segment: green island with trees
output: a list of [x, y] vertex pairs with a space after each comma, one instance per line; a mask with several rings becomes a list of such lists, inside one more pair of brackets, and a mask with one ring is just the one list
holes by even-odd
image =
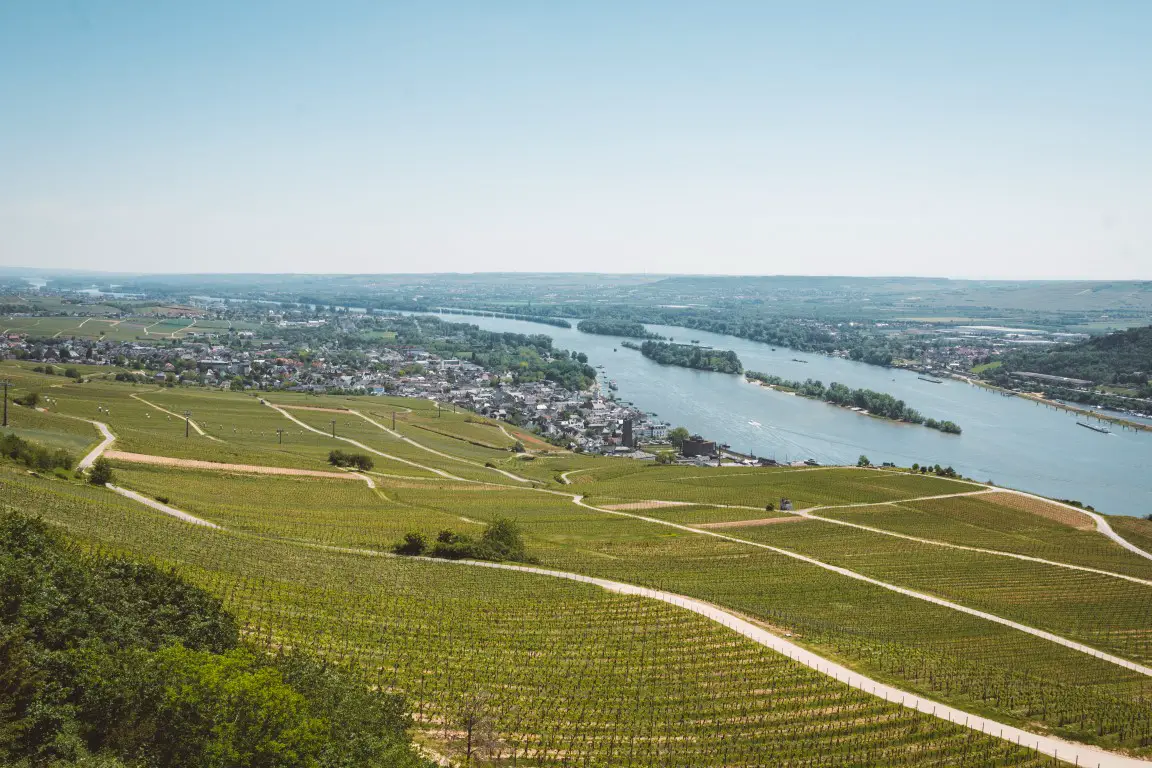
[[800, 396], [819, 400], [847, 408], [859, 408], [871, 415], [892, 420], [918, 424], [950, 434], [961, 434], [961, 428], [952, 421], [927, 418], [901, 400], [897, 399], [891, 395], [867, 389], [853, 389], [836, 382], [826, 386], [817, 380], [808, 379], [804, 382], [789, 380], [762, 372], [748, 371], [744, 376], [750, 381], [754, 381], [770, 388], [794, 393]]
[[656, 340], [663, 340], [666, 338], [647, 330], [641, 322], [618, 319], [609, 320], [597, 319], [581, 320], [577, 325], [577, 330], [585, 333], [601, 335], [607, 335]]
[[742, 363], [733, 350], [717, 350], [703, 347], [650, 340], [638, 345], [628, 342], [622, 342], [622, 346], [639, 351], [646, 357], [662, 364], [723, 373], [737, 374], [743, 371]]

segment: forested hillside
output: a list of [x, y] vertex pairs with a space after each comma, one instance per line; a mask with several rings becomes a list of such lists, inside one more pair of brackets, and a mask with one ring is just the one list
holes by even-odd
[[1069, 347], [1050, 350], [1034, 350], [1014, 352], [1004, 356], [1002, 367], [993, 375], [1004, 376], [1011, 372], [1025, 371], [1090, 380], [1095, 383], [1117, 385], [1149, 390], [1148, 382], [1152, 375], [1152, 325], [1125, 330], [1096, 338]]

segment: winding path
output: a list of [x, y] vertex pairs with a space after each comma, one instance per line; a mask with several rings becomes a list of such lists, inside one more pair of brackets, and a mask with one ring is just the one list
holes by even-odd
[[80, 461], [77, 466], [77, 469], [82, 471], [90, 468], [97, 458], [101, 456], [115, 440], [115, 436], [110, 430], [107, 424], [97, 421], [85, 419], [81, 419], [97, 427], [103, 436], [102, 441], [85, 456]]
[[[130, 393], [130, 397], [139, 401], [159, 411], [179, 419], [186, 419], [183, 415], [175, 413], [146, 400], [136, 393]], [[219, 438], [208, 434], [194, 421], [189, 418], [187, 421], [193, 430], [199, 435], [218, 442], [225, 442]]]
[[[418, 463], [382, 452], [352, 439], [336, 435], [334, 439], [340, 440], [387, 459], [428, 471], [448, 479], [460, 481], [467, 481], [464, 479], [439, 469], [425, 466]], [[281, 407], [261, 399], [261, 402], [279, 413], [286, 418], [309, 431], [329, 437], [334, 437], [328, 433], [309, 425], [293, 416]]]
[[[770, 524], [789, 519], [808, 519], [851, 528], [928, 545], [1026, 561], [1066, 569], [1102, 575], [1152, 587], [1152, 580], [1092, 567], [1079, 565], [1011, 552], [958, 544], [951, 542], [914, 536], [877, 527], [819, 515], [813, 513], [823, 510], [895, 505], [914, 502], [1000, 493], [1007, 491], [1001, 488], [985, 487], [977, 491], [909, 498], [892, 501], [819, 506], [789, 511], [795, 518], [778, 517], [696, 524], [691, 527], [703, 530], [748, 527]], [[737, 505], [719, 505], [705, 504], [700, 506], [756, 510], [760, 510], [756, 507]], [[612, 511], [624, 509], [620, 504], [602, 507], [606, 510]], [[669, 503], [652, 500], [651, 504], [665, 504]]]
[[582, 496], [577, 496], [572, 499], [579, 506], [609, 514], [631, 518], [684, 531], [770, 551], [860, 581], [878, 586], [887, 590], [984, 619], [1026, 633], [1147, 676], [1152, 677], [1152, 668], [1096, 649], [1092, 647], [1037, 628], [927, 594], [876, 579], [840, 566], [836, 566], [802, 554], [766, 544], [642, 515], [599, 507], [584, 502]]

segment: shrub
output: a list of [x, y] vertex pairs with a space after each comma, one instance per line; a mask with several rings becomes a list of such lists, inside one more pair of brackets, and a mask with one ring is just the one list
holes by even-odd
[[400, 555], [415, 556], [422, 555], [427, 548], [427, 540], [423, 534], [415, 532], [411, 532], [406, 534], [402, 542], [393, 546], [393, 553]]
[[363, 471], [368, 471], [374, 468], [374, 462], [369, 456], [362, 454], [348, 453], [338, 449], [330, 451], [328, 458], [329, 463], [335, 466], [346, 468], [351, 468]]
[[53, 451], [44, 446], [39, 445], [23, 439], [14, 434], [8, 434], [0, 438], [0, 456], [21, 462], [30, 468], [44, 471], [57, 469], [66, 470], [70, 469], [74, 463], [74, 459], [67, 451], [60, 449]]
[[96, 485], [106, 485], [114, 479], [113, 472], [110, 462], [106, 459], [102, 457], [95, 460], [88, 478], [90, 483]]
[[13, 398], [13, 402], [30, 408], [34, 408], [39, 405], [40, 399], [40, 393], [32, 391], [22, 396]]

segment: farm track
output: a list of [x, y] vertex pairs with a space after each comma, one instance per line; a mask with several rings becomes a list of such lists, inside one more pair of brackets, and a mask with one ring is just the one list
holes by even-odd
[[[958, 544], [941, 540], [919, 537], [892, 531], [882, 528], [819, 515], [812, 513], [822, 510], [844, 509], [881, 506], [951, 498], [956, 498], [1006, 492], [1008, 489], [986, 487], [976, 491], [912, 498], [891, 502], [874, 502], [819, 506], [796, 510], [789, 512], [798, 519], [808, 519], [848, 527], [928, 545], [1003, 557], [1106, 576], [1152, 587], [1152, 580], [1092, 567], [1073, 564], [1011, 552]], [[793, 518], [774, 517], [712, 523], [696, 524], [692, 527], [706, 530], [728, 528], [753, 527], [772, 524]], [[759, 510], [757, 507], [737, 505], [700, 505], [724, 508]], [[606, 505], [604, 509], [613, 511], [623, 509], [623, 505]], [[661, 504], [661, 502], [652, 501], [647, 503]]]
[[95, 460], [101, 456], [115, 440], [115, 436], [106, 424], [102, 422], [84, 419], [95, 426], [100, 431], [103, 436], [102, 441], [85, 456], [80, 461], [77, 466], [77, 470], [85, 470], [91, 467]]
[[944, 599], [876, 579], [843, 567], [833, 565], [803, 554], [766, 544], [655, 518], [602, 508], [584, 502], [581, 496], [574, 498], [574, 503], [589, 509], [648, 522], [774, 552], [856, 580], [871, 584], [900, 594], [981, 618], [1026, 633], [1147, 676], [1152, 677], [1152, 668], [1113, 655], [1044, 630], [1022, 624], [1000, 616], [975, 609]]
[[[538, 482], [495, 467], [487, 467], [481, 463], [465, 459], [433, 449], [381, 424], [365, 414], [355, 409], [340, 410], [340, 412], [355, 415], [388, 434], [410, 445], [435, 455], [454, 461], [494, 472], [520, 483], [534, 485]], [[306, 406], [280, 406], [270, 403], [265, 403], [299, 424], [304, 424], [285, 412], [284, 408], [296, 407], [312, 410], [318, 409]], [[327, 434], [308, 425], [304, 425], [309, 429], [320, 434]], [[358, 443], [353, 443], [364, 449], [380, 453]], [[432, 470], [426, 466], [421, 468], [443, 474], [440, 470]], [[443, 475], [452, 479], [463, 479], [454, 476]], [[346, 438], [336, 437], [347, 441], [353, 442]], [[417, 466], [421, 466], [412, 462], [405, 462]]]
[[[1152, 761], [1123, 756], [1090, 746], [1024, 730], [928, 699], [867, 677], [770, 632], [762, 627], [718, 606], [690, 597], [660, 590], [569, 572], [511, 564], [468, 560], [451, 560], [418, 557], [410, 559], [451, 566], [490, 568], [568, 580], [597, 586], [609, 592], [655, 600], [689, 611], [721, 625], [763, 646], [852, 688], [924, 714], [1026, 747], [1077, 765], [1096, 765], [1100, 768], [1150, 768]], [[226, 531], [222, 527], [127, 489], [109, 485], [114, 492], [190, 524]], [[399, 557], [393, 553], [277, 539], [286, 545], [372, 557]], [[240, 532], [238, 535], [262, 539], [268, 538]], [[581, 504], [580, 497], [575, 497], [574, 502]]]
[[105, 453], [106, 457], [126, 462], [200, 470], [254, 474], [313, 477], [332, 479], [353, 479], [363, 481], [371, 488], [376, 488], [375, 482], [367, 475], [351, 472], [340, 472], [259, 465], [235, 464], [125, 452], [112, 450]]
[[[184, 419], [185, 417], [148, 401], [136, 393], [130, 393], [129, 396], [161, 412], [180, 419]], [[189, 418], [187, 421], [193, 430], [199, 435], [218, 442], [226, 442], [221, 439], [208, 434], [194, 421]]]

